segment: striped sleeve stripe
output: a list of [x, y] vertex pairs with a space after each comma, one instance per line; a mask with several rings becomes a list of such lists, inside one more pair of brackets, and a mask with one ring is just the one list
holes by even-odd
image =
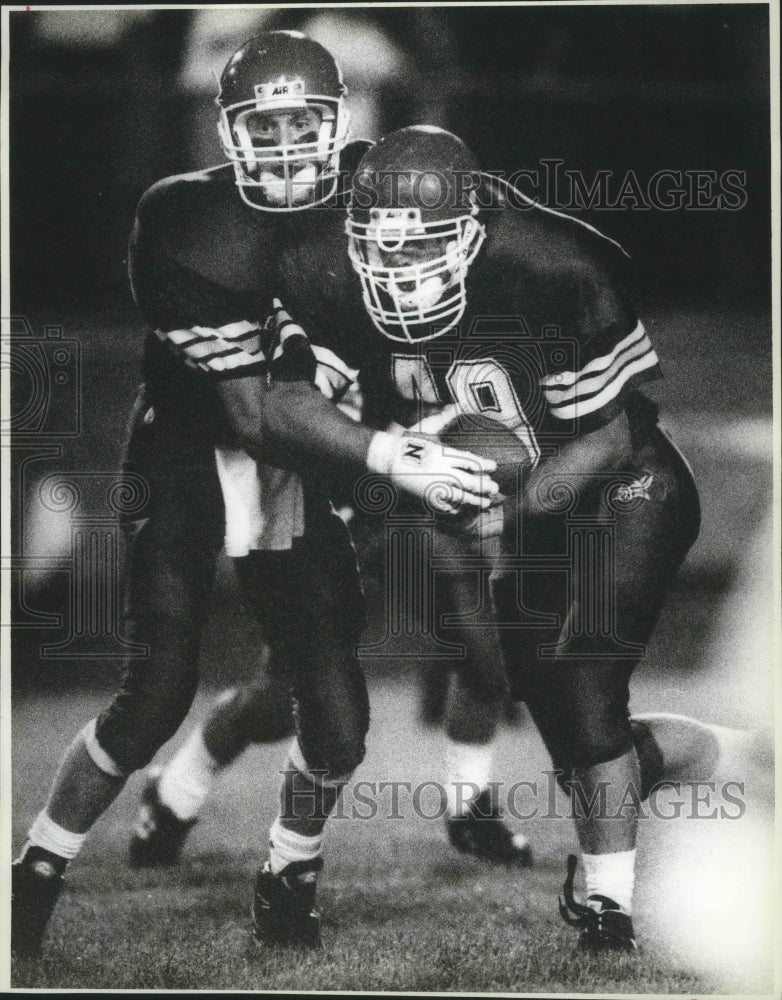
[[548, 388], [545, 392], [547, 401], [552, 405], [558, 405], [573, 399], [590, 395], [603, 390], [620, 373], [627, 364], [647, 354], [656, 355], [648, 338], [645, 334], [641, 339], [630, 345], [616, 357], [612, 364], [599, 374], [586, 378], [582, 378], [569, 388], [561, 389]]
[[234, 351], [229, 352], [198, 361], [200, 367], [205, 368], [211, 371], [222, 371], [233, 370], [244, 367], [254, 366], [259, 363], [259, 359], [257, 355], [251, 355], [237, 347]]
[[189, 349], [192, 344], [196, 344], [200, 342], [209, 341], [216, 344], [220, 338], [213, 332], [194, 335], [194, 330], [190, 329], [173, 330], [165, 332], [158, 329], [156, 332], [157, 336], [163, 341], [169, 341], [177, 347], [184, 349]]
[[307, 335], [301, 326], [295, 322], [284, 307], [279, 299], [274, 299], [273, 302], [275, 327], [281, 344], [289, 337], [297, 335], [301, 336], [307, 339]]
[[193, 330], [197, 332], [204, 330], [208, 333], [215, 332], [224, 339], [234, 341], [234, 342], [247, 340], [258, 334], [259, 330], [258, 324], [250, 322], [246, 320], [242, 320], [237, 322], [226, 324], [216, 329], [216, 331], [211, 331], [207, 328], [195, 326]]
[[228, 344], [224, 341], [217, 339], [212, 340], [204, 340], [192, 341], [188, 344], [180, 345], [181, 349], [185, 351], [190, 358], [197, 361], [207, 361], [216, 357], [238, 353], [246, 353], [241, 346]]
[[313, 351], [319, 364], [332, 369], [350, 382], [355, 382], [359, 374], [359, 370], [349, 367], [341, 358], [328, 348], [321, 345], [312, 345]]
[[258, 325], [244, 320], [217, 328], [210, 328], [201, 326], [164, 332], [158, 329], [155, 334], [162, 340], [169, 340], [177, 346], [183, 348], [189, 348], [191, 343], [227, 341], [233, 344], [244, 344], [251, 343], [255, 340], [259, 346], [260, 332]]
[[653, 349], [648, 352], [628, 363], [602, 391], [586, 399], [578, 399], [574, 402], [565, 405], [553, 406], [550, 411], [552, 416], [565, 420], [583, 417], [598, 410], [619, 395], [620, 391], [630, 379], [641, 372], [659, 365], [658, 359]]
[[545, 377], [542, 381], [544, 388], [553, 388], [562, 389], [573, 384], [582, 378], [604, 370], [613, 364], [617, 357], [635, 344], [644, 340], [648, 341], [643, 324], [639, 321], [634, 330], [619, 342], [609, 354], [594, 359], [578, 372], [564, 371]]
[[162, 340], [170, 342], [184, 358], [185, 362], [191, 367], [198, 367], [206, 371], [225, 371], [257, 365], [265, 359], [258, 342], [248, 342], [248, 338], [258, 338], [258, 328], [243, 322], [229, 325], [229, 333], [237, 334], [234, 340], [226, 340], [219, 334], [224, 328], [214, 329], [201, 327], [163, 332], [157, 329], [156, 334]]

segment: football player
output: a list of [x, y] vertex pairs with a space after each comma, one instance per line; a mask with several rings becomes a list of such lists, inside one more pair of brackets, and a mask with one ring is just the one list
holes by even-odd
[[[320, 455], [383, 475], [418, 496], [449, 483], [448, 508], [489, 505], [491, 463], [412, 435], [396, 436], [356, 424], [314, 388], [317, 372], [301, 380], [300, 340], [292, 329], [261, 330], [259, 319], [269, 314], [285, 260], [281, 244], [295, 246], [298, 232], [337, 193], [340, 165], [349, 172], [357, 152], [347, 144], [347, 112], [340, 72], [327, 50], [296, 32], [273, 32], [248, 41], [232, 58], [222, 74], [219, 99], [221, 135], [229, 165], [158, 182], [141, 198], [130, 243], [129, 264], [134, 298], [153, 331], [147, 337], [142, 368], [144, 381], [133, 414], [126, 466], [148, 481], [147, 505], [129, 525], [127, 609], [130, 636], [148, 649], [148, 657], [129, 660], [120, 688], [106, 710], [86, 724], [65, 753], [45, 806], [35, 819], [12, 873], [12, 949], [19, 956], [37, 955], [69, 861], [78, 855], [91, 827], [120, 792], [131, 772], [145, 766], [182, 723], [196, 691], [198, 649], [217, 557], [223, 542], [266, 627], [274, 670], [294, 696], [296, 733], [286, 765], [279, 815], [272, 826], [270, 856], [258, 875], [253, 919], [257, 940], [318, 944], [320, 923], [313, 902], [325, 823], [343, 784], [363, 758], [369, 716], [365, 680], [353, 652], [361, 621], [361, 594], [352, 545], [322, 486], [307, 481], [307, 459]], [[264, 410], [254, 427], [253, 461], [231, 428], [217, 386], [233, 374], [239, 357], [250, 359], [254, 400]], [[170, 346], [183, 338], [227, 349], [218, 379], [183, 363]], [[343, 353], [320, 354], [323, 387], [336, 401], [348, 385], [351, 344], [342, 340]], [[322, 402], [315, 421], [310, 396]]]
[[506, 668], [514, 696], [524, 701], [571, 796], [586, 883], [587, 902], [577, 904], [572, 895], [573, 865], [569, 866], [562, 916], [580, 927], [579, 948], [592, 950], [636, 948], [631, 915], [638, 811], [642, 800], [658, 782], [709, 779], [720, 761], [728, 768], [742, 736], [675, 715], [629, 716], [629, 681], [653, 632], [674, 576], [699, 532], [699, 497], [689, 466], [658, 422], [658, 409], [640, 388], [661, 375], [657, 354], [628, 294], [627, 257], [619, 246], [585, 224], [533, 204], [506, 183], [481, 172], [472, 152], [454, 134], [418, 125], [388, 135], [364, 155], [354, 175], [347, 225], [350, 256], [378, 342], [370, 370], [363, 366], [367, 392], [383, 392], [419, 409], [432, 431], [439, 411], [444, 440], [481, 452], [497, 445], [498, 478], [505, 500], [499, 529], [491, 510], [477, 515], [477, 530], [488, 544], [498, 544], [490, 590]]
[[[657, 407], [639, 389], [660, 374], [658, 359], [628, 294], [627, 258], [619, 246], [586, 225], [531, 204], [517, 190], [483, 172], [457, 136], [422, 125], [394, 133], [365, 154], [354, 177], [348, 223], [350, 262], [360, 281], [360, 290], [341, 274], [344, 258], [333, 226], [283, 252], [288, 258], [286, 301], [316, 337], [356, 336], [367, 348], [360, 365], [367, 399], [384, 399], [408, 426], [411, 408], [420, 428], [451, 445], [461, 442], [496, 455], [504, 502], [468, 519], [446, 516], [450, 531], [460, 526], [493, 562], [491, 604], [514, 697], [525, 701], [572, 799], [587, 885], [587, 904], [575, 903], [569, 877], [565, 894], [580, 928], [580, 949], [635, 949], [631, 912], [639, 800], [661, 781], [708, 780], [720, 762], [728, 774], [742, 736], [677, 715], [628, 716], [629, 680], [655, 625], [672, 580], [699, 531], [700, 510], [690, 468], [657, 422]], [[248, 452], [262, 445], [264, 399], [243, 378], [220, 385], [225, 404]], [[356, 294], [363, 298], [367, 321], [359, 321]]]
[[[458, 850], [496, 863], [529, 866], [532, 862], [531, 846], [522, 832], [512, 832], [503, 821], [498, 802], [491, 795], [492, 746], [508, 695], [496, 630], [483, 627], [441, 628], [441, 639], [464, 645], [465, 653], [448, 664], [455, 673], [444, 722], [447, 734], [446, 823], [447, 837]], [[269, 678], [262, 674], [256, 683], [222, 693], [208, 714], [165, 767], [150, 769], [130, 843], [130, 862], [133, 867], [151, 867], [176, 863], [185, 841], [211, 789], [215, 778], [254, 742], [267, 742], [280, 737], [281, 719], [271, 717], [280, 698], [271, 696]], [[438, 578], [436, 615], [470, 615], [480, 602], [480, 581], [472, 570], [461, 574], [453, 571]], [[189, 339], [176, 348], [206, 371], [219, 371], [226, 349]], [[439, 554], [473, 555], [462, 536], [439, 530], [436, 545]], [[339, 406], [359, 420], [363, 398], [356, 382]], [[275, 315], [276, 323], [291, 324], [289, 314], [280, 308]], [[324, 349], [316, 344], [314, 350], [320, 355]], [[246, 368], [252, 368], [252, 360], [246, 357]], [[304, 334], [296, 324], [288, 327]], [[404, 429], [396, 425], [395, 434]], [[174, 332], [168, 336], [180, 340]]]

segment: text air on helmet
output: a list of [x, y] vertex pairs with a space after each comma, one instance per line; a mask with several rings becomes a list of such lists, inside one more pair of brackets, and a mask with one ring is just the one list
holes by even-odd
[[[338, 180], [339, 154], [348, 141], [349, 113], [344, 99], [347, 92], [337, 63], [324, 47], [299, 32], [274, 30], [250, 39], [230, 59], [220, 78], [220, 91], [216, 101], [220, 109], [219, 132], [225, 154], [234, 166], [237, 184], [244, 201], [259, 210], [291, 212], [324, 203], [334, 194]], [[312, 128], [291, 142], [259, 139], [255, 125], [259, 120], [293, 116], [307, 111], [314, 112]]]

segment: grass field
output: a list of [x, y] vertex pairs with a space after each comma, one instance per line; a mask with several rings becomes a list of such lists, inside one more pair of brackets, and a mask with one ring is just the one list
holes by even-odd
[[[693, 849], [714, 824], [705, 820], [651, 821], [641, 830], [638, 929], [645, 948], [639, 957], [585, 960], [573, 954], [573, 932], [560, 921], [555, 908], [566, 856], [574, 841], [567, 819], [511, 822], [528, 833], [535, 845], [536, 865], [532, 870], [507, 871], [455, 854], [445, 841], [441, 822], [413, 815], [408, 798], [400, 797], [399, 819], [390, 818], [390, 798], [375, 819], [333, 821], [320, 899], [324, 912], [325, 953], [304, 956], [258, 951], [250, 942], [248, 917], [252, 880], [272, 817], [275, 780], [283, 745], [253, 748], [220, 782], [176, 869], [135, 873], [126, 866], [126, 844], [140, 785], [138, 776], [94, 833], [90, 847], [72, 868], [67, 890], [53, 920], [46, 956], [39, 965], [18, 964], [13, 984], [33, 988], [349, 990], [532, 992], [702, 993], [723, 991], [725, 981], [707, 973], [688, 951], [687, 940], [667, 942], [654, 935], [656, 868], [671, 864], [671, 850]], [[399, 778], [416, 783], [436, 775], [441, 738], [417, 725], [414, 687], [408, 677], [373, 683], [374, 727], [363, 777], [370, 782]], [[24, 701], [17, 714], [18, 731], [34, 734], [29, 740], [16, 738], [16, 754], [25, 759], [15, 789], [20, 801], [31, 803], [54, 762], [33, 752], [44, 726], [55, 745], [101, 706], [95, 694]], [[535, 735], [524, 723], [503, 733], [496, 779], [538, 776], [547, 763]], [[763, 968], [733, 969], [747, 992], [762, 992]], [[744, 831], [722, 830], [716, 840], [744, 850]], [[18, 823], [30, 817], [30, 807], [19, 806]], [[423, 800], [427, 815], [437, 811], [431, 800]], [[353, 800], [347, 800], [346, 816], [355, 811]], [[700, 882], [689, 873], [693, 889]]]
[[[501, 870], [455, 853], [446, 842], [442, 821], [417, 815], [408, 796], [400, 796], [400, 818], [391, 818], [389, 797], [378, 792], [379, 814], [369, 819], [348, 816], [331, 823], [319, 898], [324, 914], [325, 952], [305, 955], [256, 950], [249, 936], [249, 911], [255, 870], [264, 856], [285, 743], [253, 748], [220, 779], [176, 869], [136, 873], [127, 866], [127, 843], [143, 779], [138, 774], [92, 833], [89, 844], [70, 871], [65, 893], [52, 921], [46, 954], [40, 963], [18, 963], [12, 971], [14, 988], [56, 989], [279, 990], [636, 994], [771, 994], [774, 939], [773, 819], [768, 774], [743, 772], [730, 775], [746, 782], [746, 810], [738, 820], [693, 818], [691, 805], [676, 819], [641, 822], [635, 920], [642, 949], [636, 957], [585, 959], [573, 953], [575, 935], [556, 914], [566, 857], [576, 844], [572, 824], [567, 818], [509, 819], [532, 840], [536, 862], [528, 871]], [[710, 317], [674, 316], [663, 352], [680, 368], [670, 383], [670, 423], [693, 464], [706, 512], [701, 538], [680, 576], [647, 660], [636, 674], [632, 708], [690, 713], [717, 724], [771, 726], [774, 693], [767, 649], [771, 606], [768, 542], [769, 422], [764, 412], [765, 392], [752, 377], [758, 357], [724, 332], [719, 376], [713, 378], [705, 342]], [[39, 807], [64, 744], [105, 704], [112, 671], [102, 670], [91, 685], [52, 684], [50, 691], [19, 691], [13, 705], [13, 840], [17, 847]], [[418, 722], [416, 666], [407, 661], [393, 666], [369, 664], [372, 719], [367, 758], [358, 777], [367, 782], [443, 780], [443, 736]], [[248, 628], [222, 578], [202, 659], [206, 683], [190, 719], [203, 715], [219, 683], [247, 673]], [[493, 776], [506, 787], [519, 779], [545, 781], [548, 759], [532, 727], [523, 720], [503, 729]], [[188, 724], [159, 757], [171, 757]]]

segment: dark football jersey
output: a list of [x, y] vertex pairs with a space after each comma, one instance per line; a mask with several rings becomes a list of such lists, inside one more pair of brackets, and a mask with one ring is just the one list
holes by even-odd
[[[213, 375], [186, 365], [163, 335], [177, 334], [173, 341], [219, 335], [235, 345], [235, 367], [229, 363], [225, 374], [238, 375], [265, 373], [271, 343], [261, 326], [272, 310], [272, 301], [285, 287], [286, 260], [281, 251], [282, 244], [312, 239], [327, 218], [343, 217], [343, 210], [323, 206], [292, 213], [269, 213], [249, 207], [238, 195], [232, 164], [168, 178], [152, 186], [140, 200], [129, 248], [129, 271], [134, 300], [152, 329], [146, 338], [142, 372], [148, 395], [157, 415], [172, 428], [183, 461], [210, 460], [215, 444], [235, 444]], [[348, 368], [323, 348], [320, 352], [326, 370], [342, 372], [328, 383], [344, 393], [350, 380]], [[364, 142], [350, 143], [340, 157], [345, 181], [368, 145]], [[333, 204], [341, 202], [338, 191]]]
[[627, 256], [617, 244], [575, 219], [534, 206], [518, 208], [507, 202], [493, 180], [486, 180], [495, 207], [482, 213], [488, 235], [466, 278], [467, 308], [459, 326], [434, 339], [410, 344], [389, 340], [375, 328], [362, 306], [360, 283], [349, 264], [340, 223], [322, 224], [318, 240], [299, 245], [282, 274], [287, 304], [314, 339], [339, 342], [361, 373], [366, 418], [379, 425], [392, 418], [407, 426], [450, 405], [463, 415], [478, 414], [496, 419], [513, 431], [534, 462], [543, 449], [598, 428], [626, 409], [634, 421], [655, 421], [656, 409], [636, 391], [642, 383], [660, 376], [659, 361], [630, 300]]
[[218, 328], [243, 321], [257, 328], [271, 308], [275, 273], [274, 224], [267, 215], [246, 206], [238, 196], [231, 164], [206, 171], [164, 179], [146, 192], [139, 205], [129, 247], [129, 273], [135, 302], [152, 329], [147, 337], [141, 371], [157, 417], [177, 426], [181, 449], [209, 456], [217, 443], [229, 443], [232, 439], [214, 380], [201, 371], [190, 369], [155, 332], [196, 327]]

